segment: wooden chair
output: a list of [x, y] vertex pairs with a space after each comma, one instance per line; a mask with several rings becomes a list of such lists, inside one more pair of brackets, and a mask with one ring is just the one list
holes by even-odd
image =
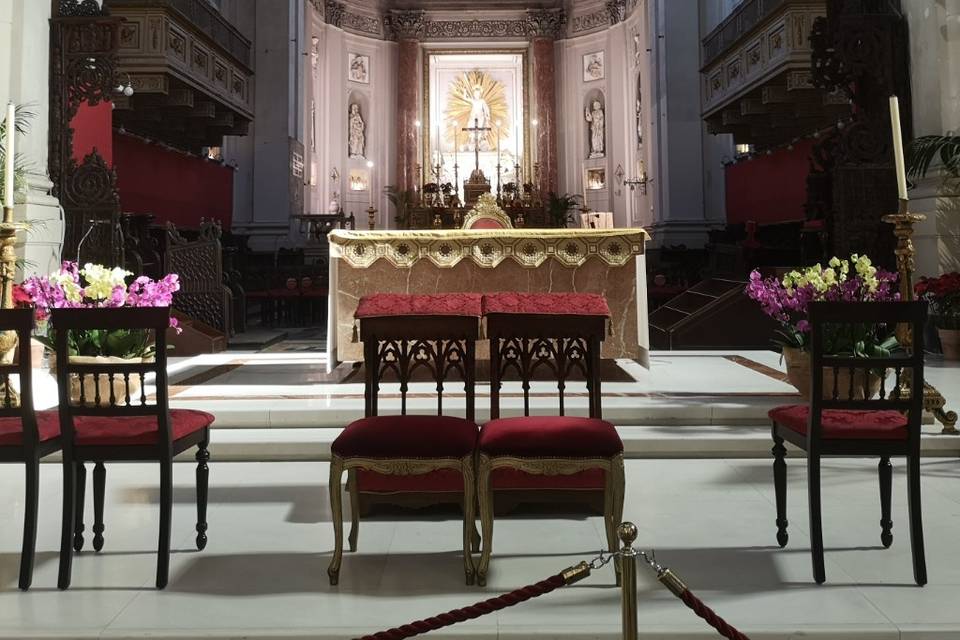
[[[600, 469], [604, 475], [604, 520], [608, 547], [612, 553], [618, 548], [616, 528], [622, 517], [624, 490], [623, 444], [613, 425], [602, 420], [601, 397], [600, 352], [610, 311], [604, 297], [592, 294], [545, 294], [501, 293], [485, 295], [483, 303], [487, 334], [490, 341], [491, 421], [482, 426], [478, 446], [478, 492], [481, 521], [482, 554], [478, 570], [478, 584], [485, 585], [491, 553], [494, 510], [491, 477], [498, 469], [511, 469], [537, 475], [567, 476]], [[554, 374], [558, 384], [560, 416], [530, 416], [530, 382], [541, 367]], [[500, 418], [500, 391], [503, 377], [513, 369], [522, 381], [524, 412], [522, 417]], [[586, 380], [588, 395], [588, 417], [565, 416], [565, 382], [578, 371]]]
[[[5, 336], [16, 335], [19, 345], [17, 362], [0, 365], [0, 461], [23, 463], [25, 468], [25, 492], [23, 538], [20, 566], [19, 588], [26, 591], [31, 586], [36, 544], [39, 494], [39, 459], [60, 450], [60, 432], [57, 411], [34, 412], [32, 392], [32, 369], [30, 339], [33, 322], [33, 309], [0, 310], [0, 330]], [[11, 384], [14, 377], [19, 377], [19, 400]]]
[[[203, 411], [169, 409], [167, 367], [167, 331], [169, 327], [169, 308], [104, 308], [100, 309], [54, 309], [51, 320], [55, 333], [60, 424], [63, 436], [63, 513], [58, 587], [65, 590], [70, 584], [73, 552], [83, 547], [83, 510], [85, 487], [85, 462], [94, 462], [93, 480], [94, 498], [94, 550], [101, 551], [104, 542], [105, 461], [158, 462], [160, 467], [160, 517], [156, 587], [162, 590], [168, 583], [172, 506], [172, 463], [175, 455], [197, 446], [197, 548], [201, 550], [207, 545], [208, 449], [213, 416]], [[151, 362], [77, 362], [68, 357], [68, 337], [71, 332], [92, 329], [116, 330], [121, 329], [150, 331], [155, 342], [156, 356]], [[148, 374], [154, 374], [155, 396], [148, 396], [145, 387]]]
[[[787, 544], [785, 440], [807, 452], [809, 512], [813, 574], [818, 585], [825, 581], [821, 510], [820, 461], [825, 456], [859, 457], [878, 456], [881, 511], [881, 542], [885, 548], [892, 544], [891, 521], [892, 456], [906, 456], [910, 530], [915, 582], [922, 586], [927, 582], [921, 518], [920, 475], [920, 442], [923, 405], [924, 328], [927, 304], [916, 302], [871, 302], [865, 303], [827, 302], [811, 304], [811, 398], [809, 404], [785, 406], [771, 410], [777, 518], [777, 541], [782, 548]], [[858, 358], [830, 355], [824, 352], [825, 332], [879, 324], [899, 324], [902, 343], [907, 346], [906, 351], [887, 358]], [[889, 369], [895, 376], [889, 384], [886, 378]], [[885, 375], [870, 375], [879, 370], [885, 371]], [[880, 386], [876, 393], [868, 387]]]
[[[341, 480], [344, 469], [348, 472], [352, 522], [349, 537], [350, 551], [356, 551], [359, 523], [359, 499], [357, 472], [363, 471], [396, 476], [418, 476], [449, 469], [459, 472], [463, 482], [463, 549], [466, 584], [474, 584], [475, 574], [471, 551], [475, 535], [474, 451], [479, 430], [474, 419], [475, 343], [479, 334], [481, 299], [478, 294], [421, 295], [378, 294], [361, 298], [356, 314], [364, 349], [366, 417], [348, 425], [333, 443], [329, 485], [335, 540], [335, 547], [328, 571], [331, 586], [338, 583], [343, 549]], [[407, 413], [407, 397], [411, 376], [421, 369], [428, 371], [437, 386], [437, 415], [412, 415]], [[466, 419], [443, 415], [443, 383], [455, 373], [463, 381], [466, 395]], [[400, 382], [400, 415], [378, 416], [378, 394], [381, 381], [388, 372], [394, 374]]]

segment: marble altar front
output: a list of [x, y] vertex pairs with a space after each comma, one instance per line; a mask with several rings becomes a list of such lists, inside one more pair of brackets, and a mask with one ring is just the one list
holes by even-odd
[[521, 291], [526, 292], [587, 292], [605, 295], [612, 313], [608, 337], [603, 346], [604, 358], [632, 358], [648, 367], [649, 335], [647, 321], [645, 244], [649, 237], [643, 229], [504, 229], [500, 230], [367, 231], [333, 230], [330, 234], [330, 286], [328, 326], [328, 367], [334, 367], [338, 362], [362, 360], [361, 346], [356, 340], [354, 313], [361, 296], [378, 292], [417, 293]]

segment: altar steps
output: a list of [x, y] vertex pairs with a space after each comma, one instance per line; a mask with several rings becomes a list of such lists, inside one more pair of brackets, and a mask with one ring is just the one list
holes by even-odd
[[651, 348], [663, 350], [736, 348], [751, 349], [767, 349], [776, 324], [762, 313], [757, 303], [749, 299], [743, 292], [747, 281], [717, 277], [703, 280], [655, 310], [649, 315]]

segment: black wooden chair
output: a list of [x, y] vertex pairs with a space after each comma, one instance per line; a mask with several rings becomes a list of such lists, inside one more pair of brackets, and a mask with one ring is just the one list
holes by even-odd
[[[817, 584], [825, 582], [821, 510], [820, 461], [823, 456], [859, 457], [878, 456], [881, 511], [881, 542], [885, 548], [892, 544], [891, 496], [892, 484], [891, 456], [906, 456], [910, 532], [915, 582], [921, 586], [927, 582], [921, 518], [920, 475], [920, 443], [923, 406], [923, 336], [927, 305], [917, 302], [869, 302], [865, 303], [825, 302], [811, 304], [811, 398], [809, 404], [785, 406], [771, 410], [777, 518], [777, 541], [782, 548], [787, 544], [785, 440], [807, 452], [809, 511], [813, 573]], [[905, 349], [889, 358], [863, 358], [829, 355], [824, 352], [825, 333], [897, 324]], [[886, 380], [891, 369], [894, 379]]]
[[[33, 309], [0, 310], [0, 331], [7, 335], [16, 335], [19, 345], [17, 361], [11, 364], [0, 364], [0, 462], [23, 462], [25, 469], [25, 493], [23, 539], [20, 567], [19, 588], [26, 591], [31, 586], [37, 533], [39, 486], [39, 459], [60, 450], [60, 433], [57, 411], [35, 412], [32, 395], [32, 370], [30, 339], [33, 322]], [[11, 385], [12, 379], [19, 377], [19, 399]]]
[[[158, 462], [160, 467], [160, 519], [156, 587], [162, 589], [168, 582], [172, 505], [172, 462], [175, 455], [197, 446], [197, 548], [203, 550], [207, 542], [208, 447], [213, 416], [199, 410], [169, 410], [167, 368], [167, 330], [169, 326], [169, 308], [111, 308], [107, 309], [56, 309], [52, 311], [52, 326], [55, 331], [60, 420], [63, 444], [63, 514], [58, 587], [65, 590], [70, 584], [73, 551], [82, 549], [85, 462], [94, 462], [94, 550], [102, 550], [104, 526], [105, 461]], [[155, 342], [156, 356], [152, 361], [108, 362], [77, 362], [68, 357], [68, 336], [71, 332], [90, 329], [150, 331]], [[145, 388], [148, 374], [154, 374], [155, 395], [148, 396]]]

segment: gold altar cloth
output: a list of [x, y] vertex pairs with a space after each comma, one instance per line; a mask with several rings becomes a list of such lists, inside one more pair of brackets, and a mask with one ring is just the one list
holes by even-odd
[[535, 268], [551, 258], [567, 267], [578, 267], [590, 260], [597, 259], [610, 266], [623, 266], [639, 255], [643, 255], [649, 234], [642, 228], [599, 229], [559, 229], [408, 230], [332, 230], [328, 236], [331, 246], [331, 257], [337, 257], [353, 268], [367, 268], [382, 258], [399, 268], [409, 268], [424, 258], [441, 268], [451, 268], [467, 258], [481, 267], [494, 268], [509, 257], [524, 267]]

